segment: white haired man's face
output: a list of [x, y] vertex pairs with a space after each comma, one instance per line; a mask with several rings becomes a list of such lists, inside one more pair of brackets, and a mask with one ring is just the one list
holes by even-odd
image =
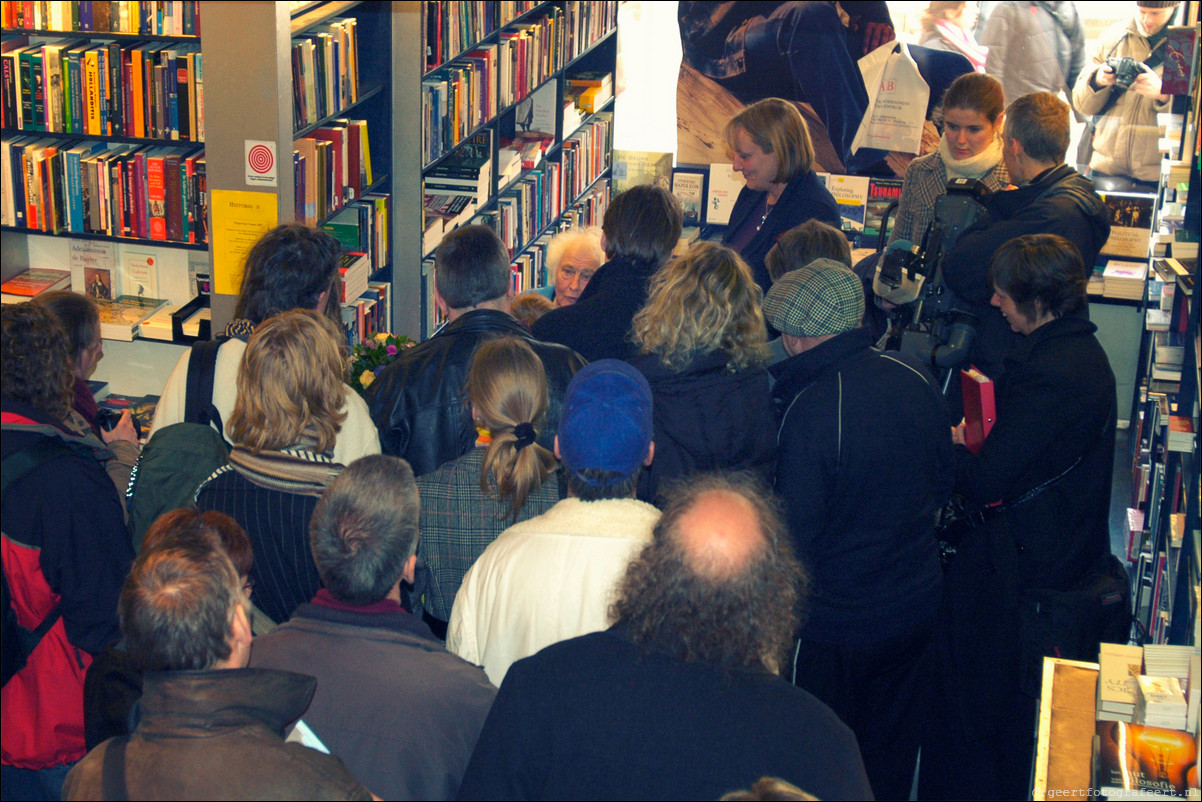
[[555, 303], [557, 307], [564, 307], [575, 303], [600, 265], [599, 261], [582, 246], [568, 246], [561, 258], [556, 274], [555, 285]]

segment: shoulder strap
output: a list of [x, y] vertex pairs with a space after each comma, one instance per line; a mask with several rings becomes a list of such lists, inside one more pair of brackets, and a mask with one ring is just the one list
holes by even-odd
[[125, 753], [129, 740], [129, 736], [118, 736], [110, 740], [105, 750], [102, 766], [102, 791], [101, 798], [105, 800], [130, 800], [126, 782], [126, 768]]
[[72, 447], [58, 438], [47, 436], [43, 436], [27, 446], [4, 457], [0, 464], [0, 494], [6, 491], [11, 484], [45, 462], [56, 457], [73, 451]]
[[220, 337], [213, 340], [197, 342], [192, 345], [189, 359], [186, 383], [185, 412], [184, 422], [213, 425], [224, 438], [224, 425], [220, 414], [212, 400], [215, 381], [215, 370], [218, 353], [220, 348], [228, 338]]

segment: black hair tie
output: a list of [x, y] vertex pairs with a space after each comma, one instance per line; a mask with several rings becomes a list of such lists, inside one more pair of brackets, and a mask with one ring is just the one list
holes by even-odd
[[536, 435], [535, 429], [530, 422], [523, 422], [514, 427], [513, 431], [516, 438], [516, 449], [519, 450], [534, 443]]

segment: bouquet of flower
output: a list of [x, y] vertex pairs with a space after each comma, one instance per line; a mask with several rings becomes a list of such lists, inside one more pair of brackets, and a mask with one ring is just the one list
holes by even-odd
[[402, 350], [413, 347], [416, 343], [406, 336], [396, 336], [386, 332], [380, 332], [370, 339], [365, 339], [353, 347], [348, 362], [348, 384], [362, 396], [381, 370], [392, 362]]

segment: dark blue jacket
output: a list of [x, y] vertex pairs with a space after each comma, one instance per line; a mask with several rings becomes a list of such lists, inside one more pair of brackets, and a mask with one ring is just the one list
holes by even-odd
[[939, 602], [941, 573], [934, 533], [935, 515], [950, 495], [954, 476], [952, 443], [944, 400], [929, 373], [908, 355], [873, 350], [869, 329], [861, 328], [838, 336], [772, 367], [775, 395], [782, 409], [775, 488], [784, 501], [788, 525], [801, 557], [811, 571], [813, 582], [809, 619], [801, 634], [807, 639], [853, 646], [914, 632], [932, 621]]
[[[766, 294], [772, 283], [764, 263], [765, 256], [781, 235], [804, 222], [814, 218], [840, 229], [841, 219], [836, 201], [813, 170], [805, 170], [789, 182], [777, 202], [764, 220], [759, 230], [740, 254], [752, 270], [754, 279]], [[762, 214], [766, 192], [751, 190], [744, 186], [737, 199], [722, 244], [727, 244], [752, 214]]]

